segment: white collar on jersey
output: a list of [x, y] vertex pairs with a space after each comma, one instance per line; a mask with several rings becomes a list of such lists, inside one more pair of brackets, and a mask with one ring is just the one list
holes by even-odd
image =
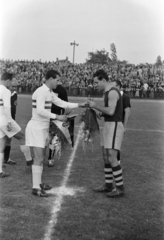
[[50, 91], [51, 93], [51, 89], [47, 87], [47, 85], [43, 83], [43, 87], [44, 87], [46, 91]]

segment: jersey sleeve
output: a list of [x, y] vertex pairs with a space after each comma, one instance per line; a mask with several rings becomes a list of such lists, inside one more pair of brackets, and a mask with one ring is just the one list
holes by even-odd
[[12, 118], [11, 115], [11, 92], [7, 89], [3, 95], [3, 100], [4, 108], [4, 112], [8, 122], [10, 122]]
[[68, 108], [73, 109], [74, 108], [78, 108], [78, 103], [72, 103], [64, 101], [59, 98], [53, 93], [52, 94], [52, 103], [62, 108]]

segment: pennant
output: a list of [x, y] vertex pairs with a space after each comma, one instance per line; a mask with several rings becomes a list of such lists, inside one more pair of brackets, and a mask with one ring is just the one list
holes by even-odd
[[66, 144], [70, 144], [71, 146], [71, 140], [69, 130], [68, 131], [69, 124], [68, 122], [64, 122], [57, 120], [52, 120], [50, 123], [50, 135], [54, 136], [57, 135], [62, 146]]

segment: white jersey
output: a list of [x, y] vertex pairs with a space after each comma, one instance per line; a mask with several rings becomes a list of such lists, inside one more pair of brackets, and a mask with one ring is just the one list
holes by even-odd
[[52, 91], [44, 84], [40, 87], [33, 93], [32, 98], [32, 116], [31, 120], [39, 121], [40, 122], [44, 122], [48, 124], [49, 125], [50, 118], [52, 119], [56, 119], [56, 114], [51, 113], [51, 109], [52, 103], [62, 108], [70, 108], [70, 109], [79, 107], [78, 106], [78, 103], [71, 103], [64, 101], [57, 97], [57, 95]]
[[0, 118], [5, 116], [8, 122], [10, 122], [12, 118], [11, 117], [11, 91], [7, 89], [4, 85], [0, 85]]
[[[12, 119], [11, 114], [11, 94], [10, 90], [7, 89], [4, 85], [0, 85], [0, 138], [4, 138], [2, 137], [7, 136], [10, 138], [17, 134], [21, 129], [19, 125]], [[11, 130], [9, 131], [8, 132], [7, 125], [9, 121], [11, 124]]]

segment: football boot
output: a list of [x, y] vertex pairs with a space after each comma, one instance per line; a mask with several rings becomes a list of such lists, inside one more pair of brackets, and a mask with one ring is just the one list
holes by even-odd
[[43, 189], [39, 189], [33, 188], [32, 190], [32, 194], [39, 197], [48, 197], [48, 195]]
[[110, 192], [115, 188], [112, 187], [110, 188], [106, 186], [106, 184], [103, 185], [98, 187], [92, 190], [95, 192], [104, 193]]
[[43, 183], [41, 184], [40, 185], [41, 189], [45, 191], [48, 190], [52, 189], [52, 187], [50, 185]]
[[10, 159], [6, 162], [6, 164], [15, 165], [16, 163], [16, 162]]
[[33, 165], [34, 160], [33, 159], [29, 161], [26, 161], [26, 165], [29, 166]]
[[120, 189], [121, 188], [117, 188], [112, 191], [107, 193], [106, 196], [109, 198], [116, 198], [123, 197], [125, 194], [125, 189], [124, 188]]

